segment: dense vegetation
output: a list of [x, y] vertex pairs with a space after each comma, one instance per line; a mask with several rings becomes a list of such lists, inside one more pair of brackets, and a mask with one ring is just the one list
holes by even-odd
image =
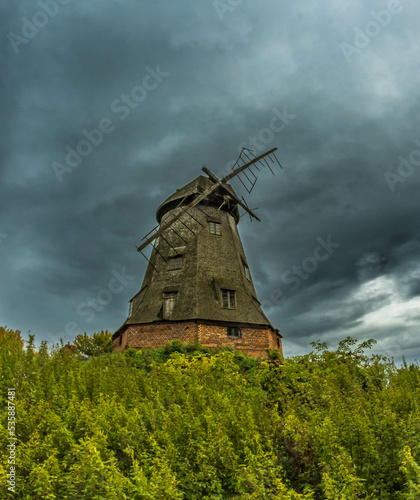
[[[280, 362], [273, 351], [267, 361], [255, 360], [227, 350], [217, 352], [195, 345], [184, 347], [176, 341], [159, 350], [96, 355], [86, 361], [58, 346], [49, 349], [44, 341], [38, 353], [34, 353], [33, 338], [25, 347], [18, 332], [0, 328], [0, 388], [1, 408], [0, 447], [0, 497], [26, 499], [148, 499], [153, 500], [192, 499], [403, 499], [420, 499], [420, 370], [418, 365], [397, 367], [385, 358], [363, 354], [372, 342], [357, 345], [353, 339], [345, 339], [335, 352], [320, 343], [313, 344], [313, 352]], [[16, 494], [7, 493], [7, 396], [9, 387], [16, 388], [17, 450]]]

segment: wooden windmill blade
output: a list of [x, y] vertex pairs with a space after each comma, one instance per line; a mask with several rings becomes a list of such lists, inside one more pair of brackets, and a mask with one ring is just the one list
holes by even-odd
[[245, 170], [251, 166], [259, 162], [264, 158], [274, 153], [277, 149], [278, 148], [273, 148], [273, 149], [256, 157], [255, 158], [244, 165], [236, 169], [230, 174], [229, 174], [222, 179], [221, 183], [226, 183], [234, 177], [238, 175]]
[[[275, 174], [269, 163], [269, 159], [274, 165], [276, 161], [280, 168], [282, 168], [275, 154], [276, 148], [256, 157], [253, 150], [244, 147], [239, 154], [238, 158], [232, 168], [232, 174], [236, 173], [238, 179], [249, 194], [251, 193], [258, 179], [258, 172], [267, 167], [274, 176]], [[243, 166], [240, 166], [240, 162], [242, 162]], [[252, 169], [256, 169], [257, 173]]]
[[[228, 181], [245, 171], [253, 165], [255, 165], [262, 160], [266, 161], [264, 157], [270, 157], [277, 150], [277, 148], [273, 148], [267, 152], [262, 154], [240, 167], [239, 167], [234, 170], [220, 181], [210, 170], [205, 167], [201, 168], [209, 177], [213, 182], [219, 182], [223, 185], [226, 185]], [[244, 202], [234, 195], [229, 190], [229, 194], [232, 199], [252, 217], [256, 218], [260, 223], [260, 220], [249, 208]], [[255, 180], [251, 187], [255, 185], [256, 180]], [[250, 192], [250, 190], [247, 191]]]
[[218, 188], [223, 182], [219, 181], [212, 185], [196, 198], [186, 207], [177, 215], [173, 217], [170, 221], [161, 225], [160, 229], [156, 232], [150, 237], [145, 240], [143, 244], [137, 247], [138, 252], [142, 250], [150, 244], [165, 231], [170, 228], [173, 224], [191, 209], [203, 200], [210, 194]]
[[[259, 221], [261, 220], [243, 203], [243, 202], [230, 191], [229, 192], [229, 197], [232, 199], [239, 205], [251, 216], [255, 218]], [[214, 182], [220, 182], [222, 186], [225, 182], [219, 180], [210, 170], [205, 167], [201, 168], [209, 177]], [[240, 172], [239, 171], [235, 173], [237, 176]]]
[[[252, 219], [251, 215], [253, 214], [253, 211], [258, 209], [260, 207], [256, 207], [252, 209], [249, 209], [248, 205], [246, 202], [246, 201], [242, 195], [240, 202], [241, 200], [242, 204], [240, 204], [241, 207], [245, 209], [245, 210], [244, 214], [241, 214], [241, 218], [245, 213], [249, 213], [248, 214], [252, 223]], [[262, 221], [257, 217], [254, 215], [253, 215], [260, 223]]]
[[176, 215], [174, 216], [168, 221], [162, 224], [159, 229], [150, 236], [146, 235], [145, 240], [137, 249], [140, 252], [149, 245], [167, 230], [172, 228], [175, 222], [181, 219], [182, 216], [189, 213], [192, 208], [193, 208], [209, 196], [219, 187], [223, 186], [229, 194], [229, 197], [246, 211], [250, 216], [255, 218], [259, 221], [261, 220], [248, 208], [246, 204], [233, 194], [227, 183], [233, 178], [244, 172], [252, 166], [255, 165], [266, 157], [272, 155], [278, 148], [274, 148], [269, 151], [255, 158], [234, 170], [229, 174], [220, 180], [219, 178], [204, 166], [202, 169], [213, 183], [213, 185], [207, 188]]

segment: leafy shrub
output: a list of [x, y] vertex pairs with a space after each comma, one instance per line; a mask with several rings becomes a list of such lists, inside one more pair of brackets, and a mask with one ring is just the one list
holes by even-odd
[[398, 367], [384, 358], [364, 354], [373, 341], [360, 344], [347, 337], [334, 352], [320, 342], [313, 344], [313, 352], [281, 361], [274, 351], [266, 360], [258, 360], [228, 349], [211, 349], [195, 344], [170, 343], [163, 348], [93, 356], [86, 362], [59, 348], [49, 348], [44, 341], [36, 354], [33, 336], [24, 347], [20, 333], [0, 327], [0, 379], [2, 404], [0, 410], [0, 496], [7, 499], [7, 387], [15, 387], [17, 406], [17, 499], [203, 499], [279, 499], [302, 500], [357, 499], [412, 500], [420, 498], [420, 372], [418, 364]]
[[108, 331], [103, 331], [97, 332], [92, 335], [93, 336], [88, 336], [86, 332], [82, 335], [82, 334], [77, 335], [74, 340], [74, 345], [79, 352], [88, 356], [97, 356], [106, 353], [110, 353], [112, 350], [112, 333]]

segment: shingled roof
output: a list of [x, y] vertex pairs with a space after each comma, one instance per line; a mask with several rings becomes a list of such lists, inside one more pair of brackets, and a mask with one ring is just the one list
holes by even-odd
[[[183, 187], [179, 189], [165, 200], [158, 208], [156, 212], [156, 218], [159, 224], [163, 216], [163, 215], [173, 208], [174, 208], [185, 198], [184, 205], [188, 204], [195, 196], [200, 194], [208, 188], [212, 186], [213, 182], [208, 178], [204, 176], [200, 176], [195, 179]], [[217, 200], [224, 196], [230, 194], [236, 196], [236, 195], [232, 187], [227, 184], [219, 187], [213, 194], [210, 200], [213, 200], [214, 204], [218, 206], [220, 205], [220, 200], [217, 204]], [[236, 207], [232, 214], [235, 218], [237, 224], [240, 218], [239, 211]]]

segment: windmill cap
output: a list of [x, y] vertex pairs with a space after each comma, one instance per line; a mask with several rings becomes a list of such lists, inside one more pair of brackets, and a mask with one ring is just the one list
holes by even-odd
[[[200, 176], [195, 179], [183, 187], [179, 189], [165, 200], [158, 208], [156, 212], [156, 218], [158, 223], [160, 223], [163, 216], [168, 212], [178, 206], [181, 201], [185, 198], [185, 204], [191, 202], [195, 197], [203, 192], [214, 184], [212, 180], [204, 176]], [[236, 197], [237, 197], [233, 189], [230, 185], [224, 184], [217, 189], [222, 194], [231, 194]], [[240, 218], [237, 206], [233, 211], [232, 214], [235, 219], [236, 223], [238, 223]]]

